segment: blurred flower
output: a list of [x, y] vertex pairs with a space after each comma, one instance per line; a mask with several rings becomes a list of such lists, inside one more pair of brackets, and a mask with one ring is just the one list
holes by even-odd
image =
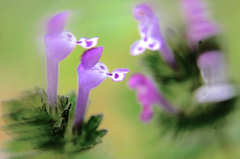
[[170, 104], [157, 89], [152, 80], [151, 80], [146, 76], [142, 74], [138, 73], [137, 73], [133, 75], [132, 75], [128, 82], [128, 86], [132, 89], [137, 91], [137, 98], [141, 106], [143, 107], [142, 112], [140, 116], [140, 119], [145, 122], [149, 122], [151, 119], [153, 115], [153, 112], [152, 107], [154, 104], [158, 105], [165, 111], [170, 114], [176, 114], [177, 112], [177, 110], [173, 107]]
[[81, 59], [81, 63], [78, 68], [78, 96], [74, 120], [74, 128], [80, 130], [81, 130], [87, 105], [88, 98], [90, 90], [96, 87], [100, 84], [108, 77], [112, 79], [112, 80], [116, 82], [124, 80], [126, 73], [130, 71], [129, 70], [125, 68], [120, 69], [116, 69], [111, 73], [108, 72], [108, 68], [107, 67], [104, 63], [98, 62], [102, 54], [103, 48], [104, 47], [98, 47], [87, 50], [84, 54], [83, 54]]
[[200, 69], [201, 75], [205, 84], [206, 85], [202, 86], [197, 90], [196, 95], [196, 99], [200, 102], [204, 103], [211, 102], [218, 102], [230, 99], [236, 95], [236, 91], [234, 87], [230, 84], [227, 81], [225, 61], [223, 56], [221, 52], [219, 51], [211, 51], [203, 54], [198, 58], [198, 66]]
[[182, 0], [183, 11], [185, 16], [187, 28], [187, 37], [190, 44], [190, 45], [194, 45], [198, 43], [199, 41], [204, 40], [219, 33], [219, 29], [218, 25], [210, 20], [209, 21], [209, 16], [204, 1], [200, 0]]
[[139, 23], [138, 28], [140, 33], [141, 39], [132, 44], [130, 51], [131, 55], [135, 56], [140, 54], [144, 52], [146, 48], [147, 49], [154, 51], [159, 50], [165, 60], [169, 65], [174, 66], [175, 62], [173, 54], [167, 43], [165, 42], [160, 30], [158, 20], [151, 9], [146, 5], [145, 4], [141, 4], [134, 8], [133, 13], [135, 19], [140, 22]]
[[50, 19], [48, 26], [47, 33], [44, 39], [45, 41], [46, 51], [47, 73], [47, 92], [49, 105], [52, 107], [56, 107], [57, 105], [57, 96], [58, 76], [58, 63], [67, 57], [73, 50], [76, 46], [76, 39], [74, 35], [70, 32], [69, 31], [65, 31], [64, 28], [67, 18], [67, 12], [61, 12]]

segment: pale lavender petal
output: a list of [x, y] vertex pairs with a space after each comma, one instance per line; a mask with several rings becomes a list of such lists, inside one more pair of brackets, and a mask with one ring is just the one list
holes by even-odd
[[190, 45], [196, 45], [199, 41], [204, 40], [219, 33], [220, 30], [217, 24], [209, 20], [208, 10], [204, 1], [200, 0], [182, 0], [183, 10], [185, 17], [187, 25], [187, 37]]
[[57, 94], [58, 78], [58, 62], [53, 59], [49, 56], [46, 56], [47, 68], [47, 92], [48, 102], [50, 106], [51, 108], [52, 106], [52, 108], [57, 106]]
[[145, 43], [141, 40], [138, 40], [140, 41], [135, 41], [137, 42], [133, 43], [130, 49], [130, 52], [132, 56], [135, 56], [143, 53], [144, 52], [146, 47]]
[[129, 69], [125, 68], [118, 68], [113, 71], [113, 72], [126, 73], [130, 72], [129, 71]]
[[75, 111], [74, 119], [74, 123], [73, 125], [74, 129], [80, 132], [82, 129], [84, 118], [87, 106], [88, 101], [89, 93], [90, 90], [85, 88], [85, 87], [80, 84], [79, 83], [78, 90], [78, 94], [76, 106]]
[[202, 21], [204, 22], [195, 23], [197, 24], [191, 25], [189, 26], [187, 32], [187, 36], [191, 41], [196, 42], [207, 39], [208, 38], [217, 34], [218, 34], [220, 29], [219, 29], [218, 25], [212, 22], [206, 21]]
[[133, 14], [136, 20], [139, 21], [143, 21], [148, 20], [154, 18], [155, 18], [154, 14], [151, 9], [152, 8], [150, 8], [145, 4], [141, 4], [137, 6], [136, 6], [133, 11]]
[[76, 46], [76, 39], [74, 35], [71, 32], [67, 31], [63, 31], [61, 34], [55, 37], [47, 36], [45, 36], [45, 40], [46, 52], [47, 53], [49, 57], [50, 56], [56, 61], [60, 61], [66, 58], [73, 50]]
[[96, 65], [101, 57], [103, 51], [103, 47], [96, 47], [98, 48], [93, 48], [89, 50], [88, 50], [83, 54], [81, 59], [81, 63], [85, 70], [86, 69], [90, 69]]
[[207, 14], [207, 7], [203, 0], [182, 0], [182, 4], [183, 10], [185, 16], [185, 20], [186, 19], [188, 23], [193, 23], [197, 21], [201, 21], [202, 20], [207, 18], [205, 17], [209, 16]]
[[101, 70], [100, 71], [98, 66], [95, 66], [91, 69], [87, 69], [85, 70], [83, 66], [80, 64], [78, 68], [78, 80], [79, 84], [85, 87], [85, 88], [90, 90], [91, 89], [96, 87], [100, 84], [107, 78], [106, 73]]
[[224, 82], [227, 80], [225, 67], [226, 67], [224, 58], [221, 52], [219, 51], [210, 51], [208, 52], [203, 53], [205, 54], [200, 55], [197, 62], [198, 66], [200, 69], [201, 75], [203, 79], [205, 84], [210, 85], [212, 85]]
[[64, 29], [65, 24], [67, 20], [67, 12], [62, 12], [56, 15], [51, 19], [50, 20], [48, 24], [48, 29], [47, 34], [51, 36], [56, 36], [60, 34], [61, 34], [61, 33]]
[[140, 115], [140, 119], [144, 122], [148, 122], [152, 119], [153, 115], [153, 111], [151, 107], [149, 106], [144, 106]]
[[78, 42], [77, 40], [77, 44], [82, 46], [82, 47], [86, 49], [90, 49], [96, 46], [98, 42], [99, 37], [98, 39], [98, 37], [95, 37], [90, 39], [86, 38], [81, 38]]
[[235, 87], [231, 85], [226, 83], [221, 83], [223, 84], [219, 84], [211, 86], [206, 85], [202, 86], [197, 90], [195, 95], [198, 102], [203, 103], [219, 102], [228, 100], [236, 96], [236, 89]]

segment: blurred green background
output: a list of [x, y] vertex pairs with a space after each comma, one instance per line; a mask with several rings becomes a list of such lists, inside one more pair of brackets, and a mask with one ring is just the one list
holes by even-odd
[[[126, 80], [118, 83], [108, 79], [95, 89], [92, 90], [90, 97], [91, 102], [87, 112], [88, 116], [92, 114], [104, 113], [104, 119], [101, 127], [109, 130], [108, 134], [103, 138], [103, 143], [90, 150], [82, 152], [79, 158], [88, 159], [160, 159], [211, 158], [213, 159], [240, 158], [240, 116], [237, 110], [228, 120], [227, 126], [214, 130], [203, 130], [196, 132], [187, 132], [175, 138], [172, 133], [164, 136], [160, 136], [160, 128], [154, 120], [148, 124], [143, 123], [138, 120], [138, 115], [140, 111], [140, 107], [136, 100], [134, 92], [129, 90], [126, 83], [131, 74], [137, 71], [141, 71], [139, 60], [142, 56], [132, 57], [129, 52], [129, 48], [133, 42], [139, 39], [137, 24], [132, 15], [132, 7], [144, 1], [130, 0], [44, 0], [39, 1], [27, 0], [0, 0], [0, 101], [18, 97], [21, 91], [30, 89], [31, 91], [36, 85], [46, 89], [46, 77], [45, 50], [43, 39], [45, 32], [45, 23], [49, 16], [64, 10], [70, 11], [70, 15], [65, 29], [71, 31], [77, 38], [84, 37], [90, 38], [96, 36], [100, 37], [98, 46], [104, 46], [104, 51], [100, 61], [105, 63], [111, 71], [119, 67], [125, 67], [130, 69], [130, 73], [127, 74]], [[240, 83], [240, 65], [239, 61], [240, 39], [240, 8], [239, 10], [240, 1], [232, 0], [209, 1], [214, 19], [220, 23], [225, 33], [225, 37], [223, 45], [228, 54], [230, 75], [234, 82]], [[76, 69], [79, 63], [79, 58], [84, 50], [80, 47], [77, 47], [64, 61], [60, 62], [59, 89], [59, 94], [67, 94], [68, 92], [77, 90], [77, 73]], [[143, 2], [148, 2], [152, 5], [159, 19], [163, 32], [169, 27], [176, 27], [183, 24], [179, 0], [153, 0]], [[10, 138], [0, 129], [0, 147], [4, 146], [4, 140]], [[4, 121], [0, 120], [0, 126], [4, 125]], [[4, 158], [4, 154], [0, 152], [0, 158]], [[51, 154], [45, 153], [46, 157]], [[61, 158], [61, 156], [57, 156], [54, 158]]]

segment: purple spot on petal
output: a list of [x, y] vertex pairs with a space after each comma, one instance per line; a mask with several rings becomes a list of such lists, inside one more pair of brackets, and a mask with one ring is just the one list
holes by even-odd
[[116, 79], [120, 76], [117, 74], [115, 74], [114, 77]]
[[101, 65], [100, 64], [100, 68], [104, 70], [105, 70], [105, 67]]
[[152, 48], [155, 46], [155, 42], [154, 44], [149, 44], [149, 47]]
[[77, 44], [81, 44], [83, 42], [81, 41], [76, 41]]
[[68, 34], [66, 35], [70, 38], [72, 38], [72, 35]]
[[90, 47], [93, 43], [92, 41], [87, 41], [86, 39], [85, 43], [86, 41], [86, 47]]
[[108, 76], [112, 76], [114, 74], [110, 73], [107, 73]]
[[138, 50], [140, 51], [144, 48], [141, 47], [139, 47]]
[[143, 40], [144, 40], [146, 43], [148, 38], [146, 36]]

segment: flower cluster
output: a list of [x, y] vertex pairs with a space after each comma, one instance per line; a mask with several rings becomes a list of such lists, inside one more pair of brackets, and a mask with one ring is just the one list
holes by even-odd
[[[140, 104], [143, 108], [140, 118], [143, 122], [149, 122], [153, 115], [152, 105], [159, 105], [164, 111], [173, 116], [184, 116], [184, 111], [173, 107], [167, 100], [158, 88], [164, 87], [168, 90], [170, 84], [174, 82], [181, 84], [178, 82], [188, 81], [192, 81], [190, 85], [191, 90], [190, 94], [195, 94], [195, 98], [198, 103], [218, 103], [230, 100], [237, 95], [236, 88], [228, 82], [225, 59], [223, 54], [219, 47], [212, 46], [214, 39], [220, 32], [219, 26], [214, 22], [210, 20], [206, 7], [206, 4], [200, 0], [182, 0], [181, 2], [186, 23], [186, 32], [181, 35], [188, 35], [182, 37], [187, 42], [179, 42], [179, 47], [185, 49], [174, 48], [173, 52], [162, 35], [157, 17], [148, 5], [144, 4], [136, 6], [133, 10], [133, 17], [139, 22], [138, 29], [140, 33], [141, 39], [131, 45], [130, 53], [134, 56], [143, 53], [147, 49], [160, 52], [163, 59], [170, 67], [165, 67], [161, 71], [166, 71], [170, 69], [171, 73], [166, 76], [165, 77], [164, 72], [157, 72], [156, 68], [165, 65], [164, 63], [151, 63], [153, 79], [143, 74], [137, 73], [131, 76], [128, 83], [129, 87], [137, 91], [137, 98]], [[203, 84], [201, 87], [201, 79], [198, 78], [202, 77]], [[164, 83], [164, 80], [168, 80], [172, 82]]]
[[81, 58], [81, 62], [78, 68], [78, 96], [74, 120], [74, 129], [81, 130], [87, 105], [90, 90], [97, 86], [104, 81], [107, 77], [111, 78], [115, 82], [121, 81], [125, 78], [126, 74], [129, 70], [125, 68], [121, 69], [120, 68], [116, 69], [110, 74], [107, 67], [104, 63], [98, 62], [102, 54], [103, 47], [96, 47], [99, 37], [94, 37], [90, 39], [82, 37], [77, 41], [75, 36], [71, 32], [63, 30], [67, 19], [67, 12], [63, 12], [56, 15], [49, 21], [48, 25], [48, 29], [47, 33], [45, 37], [46, 53], [47, 69], [47, 91], [48, 101], [51, 108], [57, 107], [57, 98], [58, 76], [58, 63], [67, 57], [74, 49], [78, 45], [82, 46], [86, 50], [83, 54]]

